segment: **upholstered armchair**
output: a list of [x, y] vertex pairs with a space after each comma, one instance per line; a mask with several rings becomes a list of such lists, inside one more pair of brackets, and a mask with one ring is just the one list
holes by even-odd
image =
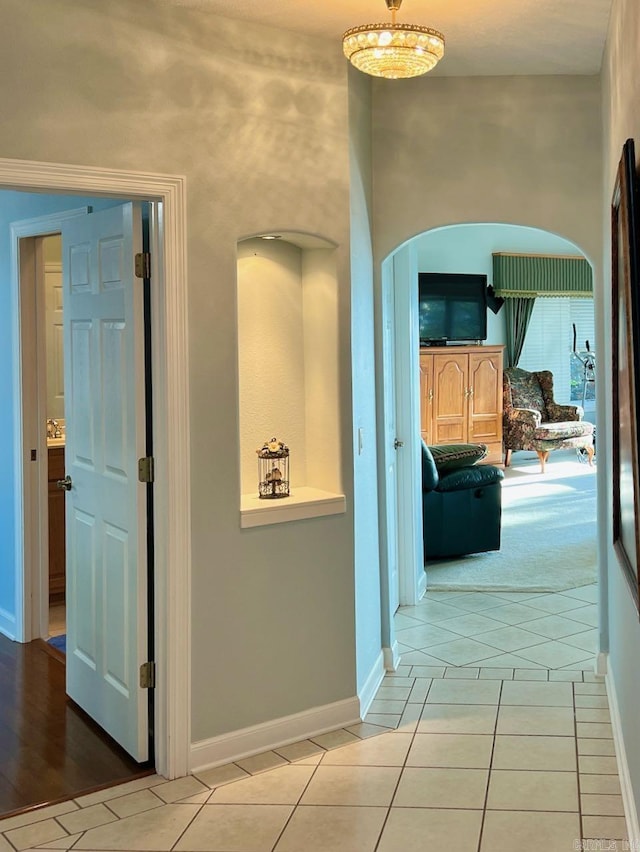
[[536, 452], [540, 460], [543, 474], [550, 451], [562, 448], [585, 449], [591, 465], [594, 453], [594, 424], [582, 420], [583, 408], [572, 405], [560, 405], [553, 399], [553, 374], [549, 371], [528, 372], [518, 368], [506, 368], [503, 375], [503, 436], [505, 452], [505, 467], [510, 464], [512, 450], [531, 450]]

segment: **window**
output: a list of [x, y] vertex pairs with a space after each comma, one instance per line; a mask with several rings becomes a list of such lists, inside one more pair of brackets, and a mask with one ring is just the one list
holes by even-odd
[[[553, 297], [536, 299], [523, 350], [518, 366], [526, 370], [550, 370], [554, 376], [554, 395], [557, 402], [582, 404], [585, 369], [583, 363], [573, 355], [573, 324], [576, 324], [576, 348], [579, 354], [586, 355], [586, 340], [592, 352], [595, 347], [595, 328], [593, 298], [581, 298]], [[585, 407], [593, 409], [595, 397], [595, 382], [587, 382]]]

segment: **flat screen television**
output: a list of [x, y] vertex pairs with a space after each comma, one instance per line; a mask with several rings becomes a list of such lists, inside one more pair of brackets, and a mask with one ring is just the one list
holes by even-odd
[[431, 273], [420, 272], [419, 277], [419, 335], [422, 346], [437, 343], [484, 341], [487, 337], [487, 275]]

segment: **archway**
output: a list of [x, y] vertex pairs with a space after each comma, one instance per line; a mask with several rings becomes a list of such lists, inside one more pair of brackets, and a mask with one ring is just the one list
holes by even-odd
[[[578, 246], [562, 237], [537, 228], [496, 223], [465, 223], [440, 227], [410, 238], [383, 261], [381, 273], [379, 331], [382, 349], [378, 364], [382, 374], [379, 417], [380, 441], [380, 470], [387, 469], [392, 439], [385, 428], [388, 421], [389, 389], [393, 383], [389, 381], [388, 364], [392, 363], [393, 381], [404, 383], [395, 396], [396, 436], [404, 444], [397, 456], [397, 492], [393, 494], [384, 481], [380, 485], [381, 518], [387, 522], [387, 530], [397, 522], [399, 547], [396, 551], [401, 603], [414, 604], [420, 599], [426, 587], [422, 562], [422, 538], [421, 517], [416, 505], [420, 498], [419, 383], [417, 313], [417, 271], [485, 273], [491, 283], [492, 252], [585, 256]], [[389, 645], [393, 648], [395, 637], [392, 624], [393, 580], [393, 547], [381, 556], [387, 560], [388, 591], [383, 596], [383, 605], [390, 617]], [[396, 331], [393, 358], [386, 352], [384, 330], [389, 321], [386, 294], [391, 289], [395, 294], [394, 325]], [[489, 314], [487, 341], [493, 343], [504, 343], [506, 335], [502, 315]], [[566, 340], [570, 345], [570, 328]]]

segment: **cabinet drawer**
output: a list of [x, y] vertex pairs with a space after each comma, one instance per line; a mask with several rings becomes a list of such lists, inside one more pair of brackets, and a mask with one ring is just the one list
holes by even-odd
[[65, 447], [50, 447], [48, 450], [48, 481], [51, 482], [65, 477]]

